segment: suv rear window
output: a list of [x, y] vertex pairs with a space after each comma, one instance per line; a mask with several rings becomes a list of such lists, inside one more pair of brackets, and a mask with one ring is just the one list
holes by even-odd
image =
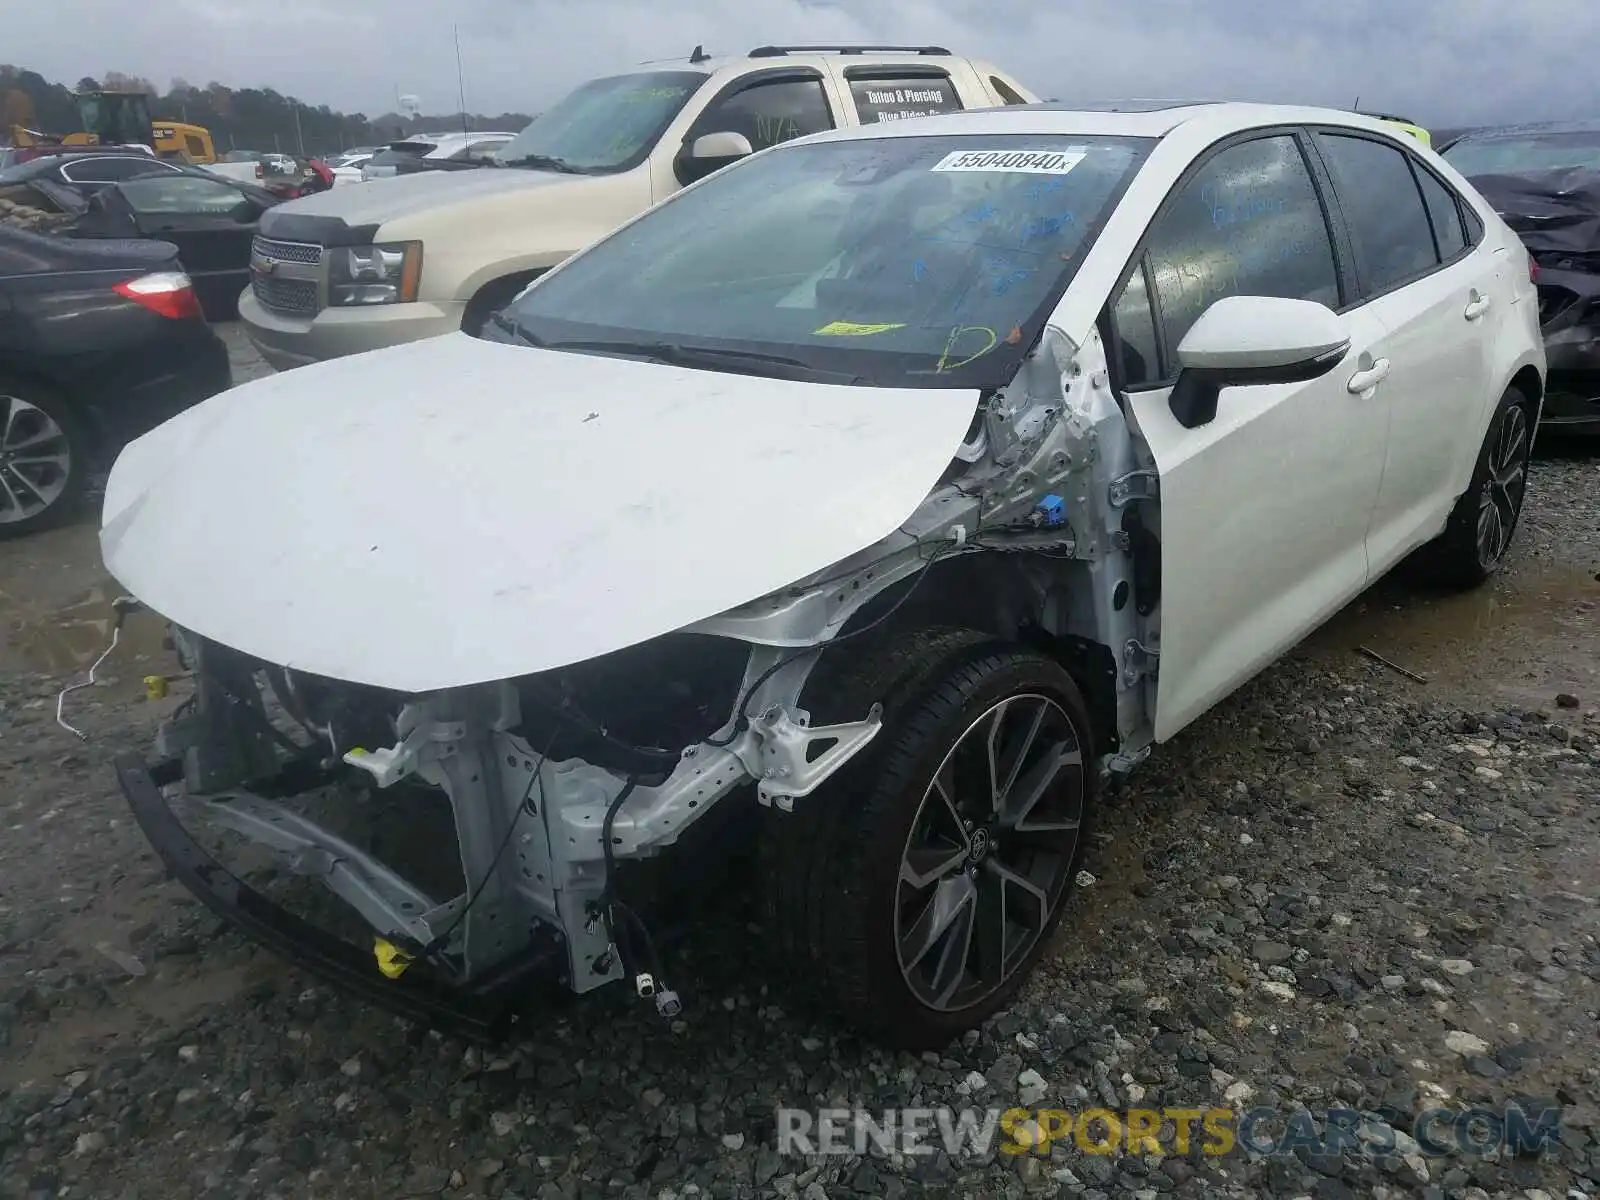
[[952, 80], [942, 72], [910, 74], [889, 73], [859, 74], [855, 71], [847, 71], [852, 98], [862, 125], [962, 110], [963, 106]]
[[396, 143], [374, 154], [369, 163], [374, 166], [390, 166], [424, 157], [437, 148], [433, 143], [417, 141], [413, 142]]

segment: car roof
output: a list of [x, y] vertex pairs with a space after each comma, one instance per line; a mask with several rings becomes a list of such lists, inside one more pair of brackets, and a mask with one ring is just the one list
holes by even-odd
[[1133, 101], [1076, 103], [1055, 102], [969, 110], [926, 116], [911, 120], [846, 127], [799, 139], [804, 141], [869, 139], [908, 136], [1030, 134], [1161, 138], [1186, 124], [1203, 121], [1217, 135], [1277, 124], [1331, 124], [1394, 136], [1396, 126], [1363, 114], [1342, 109], [1227, 101]]
[[711, 75], [721, 72], [750, 71], [781, 65], [799, 65], [823, 68], [827, 62], [842, 60], [850, 64], [940, 65], [956, 62], [971, 63], [978, 60], [954, 53], [944, 46], [885, 46], [842, 43], [836, 46], [810, 45], [771, 45], [755, 47], [745, 54], [705, 55], [699, 46], [690, 55], [648, 61], [612, 74], [619, 75], [676, 70], [690, 71]]

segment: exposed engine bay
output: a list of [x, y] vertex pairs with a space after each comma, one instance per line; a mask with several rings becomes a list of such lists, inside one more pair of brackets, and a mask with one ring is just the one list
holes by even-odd
[[[661, 976], [644, 917], [616, 893], [617, 864], [669, 854], [687, 829], [740, 789], [780, 812], [806, 803], [883, 728], [879, 705], [813, 725], [819, 698], [807, 688], [819, 659], [868, 631], [938, 621], [1038, 643], [1077, 663], [1100, 735], [1099, 769], [1126, 770], [1149, 751], [1159, 646], [1159, 505], [1155, 471], [1111, 388], [1099, 335], [1080, 348], [1051, 327], [1007, 388], [984, 396], [946, 474], [904, 525], [877, 545], [779, 592], [668, 635], [562, 668], [493, 683], [413, 695], [338, 681], [269, 663], [176, 627], [173, 644], [194, 680], [194, 695], [160, 731], [156, 778], [203, 802], [210, 820], [276, 852], [293, 872], [318, 878], [372, 927], [378, 973], [396, 981], [416, 965], [451, 988], [473, 989], [514, 974], [517, 963], [536, 951], [573, 992], [625, 978], [669, 1015], [679, 1002]], [[294, 810], [294, 795], [340, 775], [381, 791], [403, 782], [435, 788], [449, 799], [465, 891], [439, 896]]]

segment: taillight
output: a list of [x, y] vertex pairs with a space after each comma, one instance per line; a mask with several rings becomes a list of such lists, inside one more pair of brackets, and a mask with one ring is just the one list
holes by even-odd
[[260, 179], [264, 179], [265, 175], [264, 165], [259, 162], [255, 164], [254, 171], [255, 178]]
[[202, 318], [202, 311], [193, 290], [190, 278], [181, 271], [153, 273], [115, 284], [113, 290], [123, 297], [170, 319]]
[[1537, 261], [1530, 255], [1528, 261], [1529, 277], [1530, 283], [1537, 284], [1539, 273], [1539, 267]]

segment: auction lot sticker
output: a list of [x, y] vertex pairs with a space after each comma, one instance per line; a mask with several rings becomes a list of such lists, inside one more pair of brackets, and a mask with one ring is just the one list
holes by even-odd
[[930, 168], [935, 172], [1010, 172], [1061, 175], [1067, 174], [1087, 156], [1083, 150], [1023, 150], [982, 150], [953, 152]]

